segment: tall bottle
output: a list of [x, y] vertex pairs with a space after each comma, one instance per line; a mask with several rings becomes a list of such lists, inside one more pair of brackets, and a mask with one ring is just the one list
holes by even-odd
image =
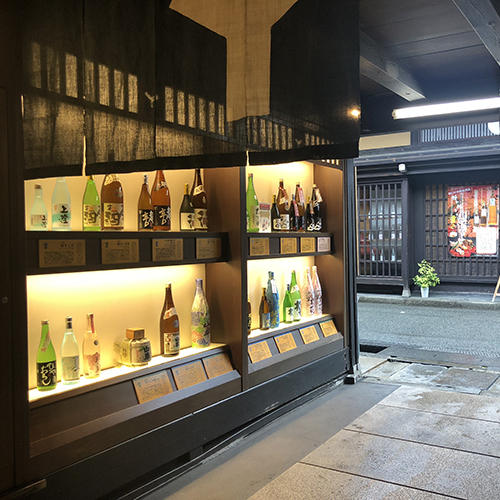
[[290, 286], [291, 285], [287, 284], [287, 288], [283, 302], [283, 321], [286, 323], [292, 323], [294, 316], [294, 307], [292, 297], [291, 298]]
[[184, 194], [180, 209], [179, 219], [180, 221], [180, 231], [190, 231], [194, 230], [195, 218], [195, 212], [192, 204], [191, 199], [189, 192], [189, 187], [187, 182], [184, 187]]
[[302, 309], [301, 300], [301, 295], [299, 287], [297, 281], [296, 274], [295, 270], [292, 270], [291, 280], [290, 285], [290, 291], [293, 307], [293, 320], [298, 322], [301, 318], [301, 307]]
[[144, 174], [141, 190], [138, 201], [138, 231], [152, 231], [153, 229], [154, 218], [152, 201], [151, 196], [149, 192], [148, 181], [148, 176]]
[[83, 370], [86, 378], [94, 378], [99, 376], [101, 371], [100, 343], [95, 329], [94, 316], [92, 313], [87, 313], [87, 330], [84, 336], [82, 349], [83, 363]]
[[197, 167], [195, 170], [194, 180], [191, 191], [191, 201], [194, 211], [194, 230], [208, 230], [208, 224], [207, 201], [206, 191], [205, 191], [201, 176], [201, 170]]
[[77, 341], [72, 328], [72, 317], [65, 317], [65, 331], [61, 347], [62, 377], [63, 384], [75, 384], [80, 378], [79, 350]]
[[284, 179], [280, 179], [279, 183], [279, 187], [277, 197], [278, 210], [280, 215], [281, 221], [281, 231], [290, 231], [289, 208], [289, 200], [288, 195], [284, 187], [283, 180]]
[[95, 183], [92, 176], [88, 176], [83, 198], [82, 203], [82, 227], [83, 231], [101, 231], [101, 206], [99, 197]]
[[248, 335], [250, 335], [252, 327], [251, 308], [251, 304], [249, 300], [247, 302], [247, 331]]
[[64, 177], [59, 177], [56, 181], [52, 197], [52, 230], [58, 230], [67, 231], [71, 230], [71, 202], [69, 190]]
[[41, 322], [41, 337], [36, 358], [37, 386], [38, 390], [43, 391], [54, 389], [57, 384], [56, 356], [54, 348], [50, 338], [49, 329], [49, 323], [46, 319]]
[[270, 324], [271, 328], [278, 327], [280, 322], [280, 313], [279, 294], [278, 289], [276, 283], [274, 279], [274, 274], [271, 270], [268, 273], [268, 280], [266, 294], [267, 300], [269, 304], [270, 312]]
[[487, 208], [485, 203], [483, 203], [481, 208], [480, 215], [480, 225], [482, 226], [486, 226], [487, 222], [487, 217], [488, 213]]
[[281, 219], [276, 200], [276, 195], [273, 195], [273, 198], [271, 210], [271, 227], [272, 231], [280, 231], [281, 229]]
[[173, 300], [171, 285], [169, 282], [166, 286], [164, 302], [160, 317], [160, 342], [161, 354], [164, 356], [173, 356], [178, 354], [180, 350], [180, 341], [179, 320]]
[[315, 219], [313, 206], [313, 202], [312, 202], [310, 197], [308, 197], [306, 208], [305, 222], [306, 230], [310, 232], [315, 231]]
[[295, 199], [295, 195], [292, 195], [292, 199], [290, 203], [289, 217], [290, 225], [290, 231], [298, 231], [299, 215], [298, 208]]
[[206, 347], [210, 345], [210, 316], [209, 307], [203, 289], [203, 279], [196, 279], [196, 290], [191, 312], [191, 331], [192, 347]]
[[171, 203], [169, 190], [165, 178], [163, 170], [157, 170], [151, 193], [154, 215], [154, 224], [153, 229], [156, 231], [167, 231], [171, 229]]
[[316, 184], [313, 184], [312, 195], [311, 199], [313, 206], [314, 215], [315, 223], [315, 231], [321, 231], [323, 226], [322, 219], [322, 212], [321, 208], [322, 198], [319, 189]]
[[312, 281], [314, 292], [315, 310], [315, 314], [322, 314], [322, 291], [317, 270], [317, 266], [312, 266]]
[[305, 223], [305, 218], [306, 210], [304, 193], [299, 181], [296, 184], [295, 196], [295, 200], [297, 205], [298, 216], [297, 221], [297, 231], [305, 231], [306, 228]]
[[251, 172], [248, 176], [248, 183], [246, 195], [246, 206], [247, 228], [247, 232], [259, 232], [259, 204], [254, 187], [253, 180], [253, 175]]
[[303, 287], [302, 286], [304, 300], [302, 303], [302, 315], [307, 317], [308, 316], [313, 316], [315, 313], [315, 305], [316, 305], [314, 289], [310, 269], [306, 267], [306, 273], [304, 278]]
[[498, 224], [497, 214], [496, 199], [493, 192], [492, 192], [489, 200], [488, 215], [488, 225], [490, 226], [494, 226]]
[[270, 328], [271, 321], [271, 317], [269, 303], [266, 296], [266, 289], [264, 286], [259, 307], [259, 327], [262, 331]]
[[34, 191], [35, 195], [33, 204], [30, 211], [30, 230], [44, 231], [48, 230], [48, 223], [47, 210], [45, 204], [43, 200], [43, 193], [42, 186], [37, 183], [34, 187]]
[[123, 230], [124, 226], [124, 199], [122, 186], [116, 174], [107, 174], [104, 179], [101, 190], [101, 226], [103, 230]]

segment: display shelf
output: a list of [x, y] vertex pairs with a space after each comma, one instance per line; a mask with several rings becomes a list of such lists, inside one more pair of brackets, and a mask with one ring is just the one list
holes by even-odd
[[292, 323], [280, 323], [278, 327], [266, 329], [267, 330], [256, 329], [252, 329], [251, 333], [248, 336], [249, 345], [255, 341], [255, 339], [263, 339], [271, 336], [311, 325], [327, 319], [332, 319], [332, 316], [327, 314], [322, 314], [302, 318], [300, 321], [295, 321]]
[[228, 235], [224, 232], [172, 232], [102, 231], [94, 232], [72, 231], [65, 232], [47, 231], [27, 231], [27, 271], [28, 275], [131, 268], [221, 262], [227, 261], [229, 253], [228, 246]]

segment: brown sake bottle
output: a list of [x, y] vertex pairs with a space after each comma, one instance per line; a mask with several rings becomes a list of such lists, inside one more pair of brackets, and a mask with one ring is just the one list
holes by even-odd
[[164, 356], [173, 356], [178, 354], [180, 349], [179, 319], [173, 302], [171, 285], [169, 282], [166, 286], [165, 294], [165, 298], [160, 318], [160, 342], [161, 354]]
[[102, 230], [123, 230], [124, 226], [124, 208], [123, 191], [122, 186], [116, 174], [107, 174], [104, 179], [101, 191], [101, 224]]
[[195, 172], [194, 181], [191, 190], [191, 200], [194, 210], [194, 230], [208, 230], [207, 201], [206, 193], [202, 182], [200, 169], [196, 167]]
[[297, 182], [296, 185], [295, 195], [295, 199], [297, 206], [298, 211], [297, 228], [298, 231], [305, 231], [305, 204], [304, 193], [302, 187], [300, 186], [300, 182]]
[[279, 187], [277, 197], [278, 210], [280, 215], [281, 221], [281, 231], [290, 231], [290, 221], [289, 212], [290, 208], [288, 195], [284, 187], [283, 180], [284, 179], [280, 179], [279, 183]]
[[144, 180], [138, 201], [138, 231], [149, 231], [153, 230], [153, 207], [151, 198], [148, 187], [148, 176], [144, 174]]
[[156, 231], [167, 231], [171, 229], [171, 203], [169, 190], [167, 186], [163, 171], [161, 170], [157, 170], [151, 194], [154, 216], [154, 224], [153, 229]]

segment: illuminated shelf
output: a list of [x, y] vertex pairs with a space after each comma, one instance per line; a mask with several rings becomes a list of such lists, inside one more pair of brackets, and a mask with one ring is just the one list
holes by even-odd
[[269, 337], [274, 335], [278, 333], [284, 333], [295, 329], [300, 328], [332, 318], [332, 316], [328, 314], [323, 314], [319, 315], [315, 315], [302, 318], [300, 321], [295, 321], [292, 323], [280, 323], [279, 327], [271, 328], [266, 330], [256, 329], [251, 330], [251, 332], [248, 336], [249, 340], [249, 343], [253, 342], [255, 339], [259, 339]]

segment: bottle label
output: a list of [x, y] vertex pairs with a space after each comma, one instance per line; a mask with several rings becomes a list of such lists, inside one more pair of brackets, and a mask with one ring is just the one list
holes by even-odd
[[278, 327], [280, 322], [279, 313], [280, 312], [276, 309], [277, 310], [272, 310], [270, 313], [270, 323], [272, 328]]
[[260, 329], [269, 329], [271, 324], [271, 317], [270, 313], [261, 313], [260, 316]]
[[322, 219], [318, 217], [315, 223], [314, 230], [317, 231], [321, 231], [322, 229]]
[[99, 205], [83, 204], [83, 228], [89, 227], [93, 228], [94, 227], [100, 227], [100, 219], [99, 221], [100, 213], [100, 209]]
[[149, 342], [139, 343], [137, 342], [133, 342], [130, 347], [131, 350], [130, 355], [130, 360], [132, 365], [143, 364], [149, 362], [151, 359], [151, 348]]
[[287, 323], [292, 322], [294, 317], [294, 308], [292, 307], [286, 307], [285, 306], [284, 311], [285, 316], [284, 321]]
[[[175, 315], [175, 316], [177, 315], [176, 308], [174, 307], [171, 308], [166, 310], [163, 317], [165, 319], [167, 319]], [[177, 323], [173, 326], [178, 327], [178, 319], [177, 322]]]
[[180, 215], [180, 229], [183, 230], [194, 230], [194, 227], [195, 217], [194, 213], [188, 212], [181, 212]]
[[154, 220], [153, 211], [152, 209], [139, 209], [138, 212], [138, 229], [141, 230], [152, 230], [153, 228], [153, 224]]
[[156, 227], [160, 227], [164, 229], [170, 229], [171, 223], [171, 207], [168, 205], [163, 206], [159, 205], [154, 207], [154, 224]]
[[196, 186], [193, 192], [193, 196], [195, 196], [205, 191], [203, 185], [199, 185], [197, 186]]
[[36, 214], [38, 215], [31, 215], [30, 219], [31, 221], [31, 227], [34, 228], [47, 229], [48, 223], [46, 215], [40, 214]]
[[71, 224], [71, 212], [70, 205], [65, 203], [61, 204], [54, 204], [52, 214], [52, 222], [53, 228], [60, 228], [69, 229]]
[[247, 230], [250, 231], [258, 231], [259, 229], [259, 209], [258, 204], [254, 206], [249, 207], [251, 208], [247, 208]]
[[208, 228], [208, 224], [207, 209], [201, 208], [194, 208], [194, 229], [197, 230], [207, 230]]
[[191, 329], [192, 347], [207, 347], [210, 343], [210, 318], [208, 314], [202, 312], [196, 311], [192, 311], [191, 316]]
[[278, 231], [281, 230], [281, 218], [276, 218], [272, 220], [272, 228], [274, 231]]
[[56, 363], [55, 361], [51, 361], [47, 362], [37, 362], [37, 387], [46, 387], [55, 386], [57, 382]]
[[280, 214], [281, 224], [281, 230], [286, 231], [288, 231], [290, 228], [290, 219], [289, 214]]
[[109, 228], [123, 228], [124, 208], [123, 203], [103, 203], [103, 225], [104, 229]]
[[65, 381], [70, 381], [79, 380], [80, 373], [79, 372], [79, 355], [75, 356], [66, 356], [62, 357], [62, 379]]
[[94, 377], [99, 375], [101, 370], [100, 357], [100, 352], [96, 352], [90, 355], [88, 354], [84, 355], [85, 367], [85, 375], [89, 377]]
[[294, 321], [299, 321], [301, 318], [301, 299], [298, 299], [294, 301], [293, 316]]
[[164, 354], [177, 354], [180, 349], [180, 340], [179, 331], [169, 333], [164, 333]]

